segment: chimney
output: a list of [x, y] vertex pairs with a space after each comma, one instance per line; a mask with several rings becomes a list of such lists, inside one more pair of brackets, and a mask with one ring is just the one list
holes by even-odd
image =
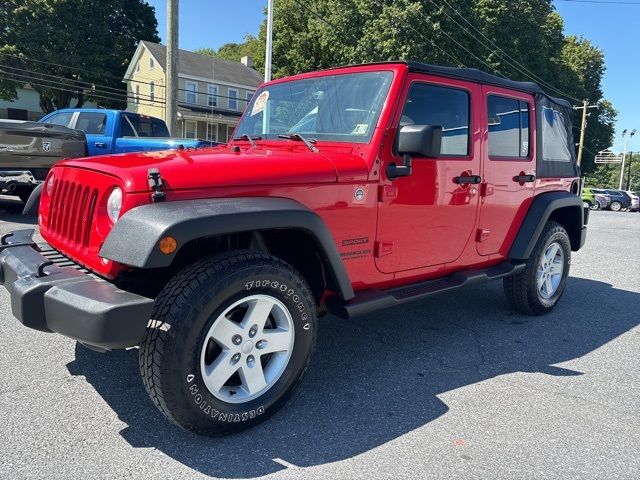
[[243, 56], [240, 61], [241, 61], [242, 64], [249, 68], [253, 68], [253, 60], [251, 57], [247, 56]]

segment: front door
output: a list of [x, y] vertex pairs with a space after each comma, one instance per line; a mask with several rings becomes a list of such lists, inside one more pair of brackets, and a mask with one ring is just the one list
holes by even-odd
[[89, 156], [102, 155], [111, 153], [111, 136], [107, 136], [106, 128], [107, 114], [100, 112], [80, 112], [77, 118], [74, 129], [81, 130], [86, 133], [87, 148]]
[[533, 198], [535, 174], [535, 151], [534, 132], [532, 128], [533, 104], [531, 95], [490, 86], [483, 86], [484, 106], [483, 131], [486, 145], [483, 150], [482, 193], [477, 239], [477, 250], [480, 255], [487, 255], [499, 253], [505, 255]]
[[474, 233], [479, 195], [479, 184], [465, 182], [480, 174], [480, 150], [479, 146], [481, 114], [473, 105], [481, 96], [480, 87], [451, 79], [435, 78], [413, 73], [409, 78], [403, 94], [404, 101], [398, 110], [391, 132], [395, 135], [401, 126], [409, 124], [443, 126], [442, 152], [438, 158], [412, 157], [412, 175], [392, 180], [387, 179], [384, 172], [388, 162], [401, 163], [401, 157], [394, 151], [383, 153], [383, 177], [380, 188], [378, 229], [375, 255], [377, 268], [385, 274], [453, 262], [461, 255]]

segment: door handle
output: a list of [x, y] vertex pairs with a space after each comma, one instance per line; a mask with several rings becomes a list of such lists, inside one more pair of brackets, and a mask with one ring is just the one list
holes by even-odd
[[104, 142], [96, 142], [94, 143], [95, 147], [100, 148], [106, 148], [106, 143]]
[[536, 178], [535, 175], [529, 174], [527, 175], [518, 175], [513, 177], [513, 181], [517, 182], [518, 183], [529, 183], [534, 182]]
[[460, 185], [465, 184], [480, 184], [482, 180], [480, 176], [476, 175], [463, 175], [465, 176], [460, 176], [454, 177], [453, 182]]

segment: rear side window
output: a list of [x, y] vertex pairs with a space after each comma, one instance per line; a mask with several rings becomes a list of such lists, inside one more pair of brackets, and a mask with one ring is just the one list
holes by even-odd
[[153, 132], [151, 119], [147, 118], [139, 118], [136, 127], [137, 133], [138, 131], [138, 136], [143, 137], [153, 137]]
[[166, 125], [163, 121], [153, 119], [152, 122], [153, 136], [156, 137], [169, 137], [170, 135], [168, 129]]
[[83, 131], [87, 134], [94, 134], [101, 135], [105, 133], [106, 121], [106, 114], [94, 112], [86, 112], [84, 113], [80, 113], [75, 128]]
[[123, 114], [120, 121], [120, 131], [121, 137], [132, 137], [137, 135], [132, 125], [128, 116]]
[[489, 157], [529, 158], [529, 106], [527, 102], [494, 95], [490, 95], [487, 99]]
[[420, 125], [427, 125], [442, 126], [443, 130], [441, 154], [452, 156], [467, 156], [469, 149], [469, 120], [470, 114], [469, 99], [469, 93], [463, 90], [449, 87], [444, 87], [419, 83], [414, 83], [410, 89], [400, 122], [400, 126], [415, 124]]
[[73, 116], [73, 112], [61, 112], [53, 115], [48, 119], [47, 119], [45, 123], [64, 126], [69, 127]]

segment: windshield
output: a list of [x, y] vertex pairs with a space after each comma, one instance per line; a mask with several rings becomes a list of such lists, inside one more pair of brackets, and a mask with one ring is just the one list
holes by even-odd
[[256, 92], [234, 134], [237, 138], [244, 135], [266, 139], [277, 139], [278, 134], [295, 133], [302, 135], [310, 140], [319, 140], [364, 143], [369, 143], [379, 117], [392, 80], [393, 72], [364, 72], [351, 74], [330, 75], [302, 80], [297, 80], [266, 86]]

